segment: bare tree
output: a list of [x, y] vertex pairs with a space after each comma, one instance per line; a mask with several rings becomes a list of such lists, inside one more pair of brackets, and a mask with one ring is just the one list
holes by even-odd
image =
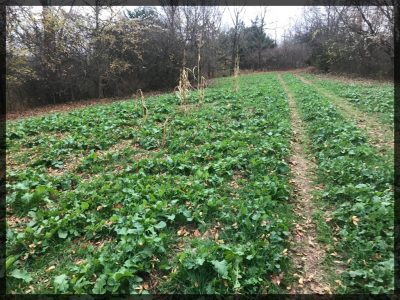
[[[267, 11], [267, 7], [260, 7], [261, 11], [259, 15], [258, 14], [259, 25], [260, 31], [263, 33], [265, 29], [265, 19]], [[261, 57], [263, 45], [263, 42], [261, 38], [259, 38], [257, 42], [257, 46], [258, 62], [258, 69], [262, 68], [261, 67]]]
[[241, 19], [242, 15], [245, 11], [245, 7], [234, 7], [233, 12], [229, 9], [229, 11], [233, 25], [232, 45], [231, 64], [231, 75], [233, 74], [235, 66], [235, 63], [239, 54], [239, 44], [240, 36], [241, 32], [240, 31]]

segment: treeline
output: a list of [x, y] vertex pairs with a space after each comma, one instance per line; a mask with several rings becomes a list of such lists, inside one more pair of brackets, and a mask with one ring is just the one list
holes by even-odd
[[[309, 7], [304, 9], [304, 18], [282, 37], [279, 44], [266, 33], [268, 14], [266, 9], [260, 9], [259, 15], [255, 16], [250, 26], [245, 26], [243, 20], [245, 8], [209, 6], [178, 6], [140, 7], [132, 10], [119, 6], [54, 7], [46, 5], [48, 1], [42, 0], [43, 7], [6, 6], [6, 63], [7, 111], [20, 110], [39, 105], [93, 98], [132, 96], [139, 89], [144, 91], [172, 89], [178, 85], [180, 73], [184, 67], [195, 71], [189, 73], [193, 82], [193, 73], [209, 78], [232, 75], [236, 64], [242, 69], [255, 70], [268, 70], [294, 68], [312, 65], [324, 71], [350, 73], [355, 73], [366, 76], [390, 77], [393, 72], [393, 8], [389, 6], [369, 7]], [[230, 26], [221, 24], [223, 10], [229, 10]]]
[[289, 42], [293, 45], [306, 45], [310, 54], [306, 63], [326, 72], [353, 74], [374, 78], [393, 78], [394, 66], [394, 4], [393, 0], [383, 1], [370, 0], [370, 6], [349, 6], [343, 7], [337, 6], [309, 7], [304, 10], [303, 19], [292, 30]]
[[17, 110], [49, 103], [59, 103], [90, 98], [117, 97], [133, 95], [138, 89], [149, 90], [171, 89], [177, 86], [181, 68], [199, 68], [192, 74], [200, 74], [208, 78], [232, 74], [233, 62], [239, 43], [242, 56], [241, 65], [260, 68], [260, 59], [249, 55], [254, 49], [260, 51], [267, 47], [275, 47], [274, 43], [266, 36], [261, 19], [257, 18], [250, 27], [246, 28], [240, 19], [242, 11], [231, 11], [237, 18], [234, 28], [221, 29], [221, 8], [216, 6], [179, 6], [141, 7], [131, 10], [116, 6], [72, 7], [58, 7], [46, 6], [36, 7], [7, 7], [7, 110]]

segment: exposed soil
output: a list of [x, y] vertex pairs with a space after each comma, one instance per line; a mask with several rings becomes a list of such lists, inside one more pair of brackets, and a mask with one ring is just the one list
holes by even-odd
[[76, 155], [72, 155], [63, 162], [63, 167], [59, 169], [55, 169], [51, 167], [47, 169], [49, 174], [53, 176], [60, 176], [64, 174], [66, 172], [71, 172], [75, 170], [81, 162], [84, 157], [85, 157], [85, 154], [86, 153], [82, 152]]
[[107, 156], [109, 154], [117, 153], [123, 151], [123, 150], [128, 148], [133, 149], [135, 150], [140, 149], [139, 145], [131, 140], [121, 140], [119, 141], [108, 149], [103, 151], [99, 150], [96, 151], [97, 157], [100, 158]]
[[[72, 155], [68, 158], [63, 161], [63, 167], [59, 169], [55, 169], [50, 167], [47, 169], [49, 174], [53, 176], [60, 176], [67, 172], [75, 172], [77, 175], [82, 177], [83, 181], [86, 181], [87, 178], [85, 177], [84, 172], [76, 172], [77, 167], [81, 164], [83, 159], [88, 153], [86, 150], [81, 152], [76, 154], [77, 155]], [[108, 149], [103, 151], [97, 150], [96, 154], [99, 159], [105, 156], [109, 153], [113, 153], [127, 147], [131, 144], [131, 140], [122, 140]]]
[[243, 179], [244, 178], [243, 173], [244, 172], [239, 171], [235, 171], [233, 176], [231, 180], [228, 184], [233, 190], [237, 190], [241, 188], [241, 184], [240, 186], [239, 181]]
[[[5, 157], [6, 163], [6, 168], [7, 170], [12, 172], [21, 170], [26, 168], [28, 164], [29, 163], [23, 163], [17, 162], [17, 161], [19, 157], [28, 153], [30, 161], [32, 161], [36, 159], [39, 154], [37, 151], [32, 151], [32, 148], [28, 148], [22, 147], [23, 148], [19, 149], [17, 154], [8, 150], [7, 149]], [[5, 172], [5, 170], [0, 170], [0, 174], [6, 173]]]
[[[24, 231], [24, 225], [31, 221], [31, 218], [27, 217], [18, 217], [14, 215], [10, 215], [6, 217], [7, 225], [8, 226], [18, 232], [20, 232]], [[19, 226], [23, 225], [22, 226], [22, 227]]]
[[377, 149], [379, 153], [386, 154], [388, 150], [393, 150], [394, 146], [393, 137], [393, 130], [389, 128], [386, 124], [381, 123], [369, 114], [360, 111], [344, 99], [329, 92], [321, 88], [314, 85], [311, 81], [307, 80], [303, 77], [298, 74], [294, 75], [296, 76], [306, 84], [310, 85], [318, 91], [318, 93], [331, 100], [336, 107], [344, 114], [344, 116], [350, 120], [355, 120], [357, 127], [363, 130], [367, 133], [368, 137], [368, 141], [373, 147]]
[[326, 254], [323, 246], [317, 242], [316, 226], [312, 217], [315, 211], [315, 205], [313, 199], [312, 193], [314, 189], [311, 179], [313, 175], [311, 170], [315, 168], [315, 164], [307, 158], [303, 146], [307, 141], [293, 96], [279, 73], [279, 79], [288, 96], [289, 107], [291, 116], [293, 132], [293, 137], [291, 142], [292, 154], [290, 161], [291, 172], [293, 176], [292, 183], [294, 187], [294, 213], [296, 217], [295, 225], [290, 242], [291, 246], [290, 254], [297, 272], [293, 275], [298, 279], [297, 283], [290, 287], [289, 294], [322, 294], [331, 293], [330, 285], [327, 282], [327, 276], [322, 265]]
[[183, 104], [179, 105], [179, 108], [178, 106], [179, 111], [183, 112], [194, 111], [199, 109], [199, 107], [198, 103], [193, 103], [195, 104]]

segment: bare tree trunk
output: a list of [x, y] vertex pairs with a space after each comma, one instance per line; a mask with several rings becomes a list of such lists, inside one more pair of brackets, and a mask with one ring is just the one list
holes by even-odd
[[101, 66], [99, 65], [101, 64], [100, 59], [100, 40], [99, 42], [100, 34], [99, 30], [100, 24], [100, 16], [101, 8], [96, 4], [100, 4], [96, 0], [95, 13], [95, 35], [96, 39], [95, 46], [96, 57], [97, 65], [96, 63], [97, 69], [97, 90], [98, 98], [104, 98], [102, 82]]
[[[260, 26], [261, 34], [265, 33], [264, 32], [265, 20], [266, 13], [266, 9], [265, 6], [260, 15]], [[261, 63], [262, 47], [262, 41], [263, 40], [259, 39], [258, 44], [258, 68], [260, 71], [261, 67]]]
[[240, 33], [239, 30], [240, 15], [243, 10], [243, 6], [241, 9], [235, 9], [234, 12], [234, 16], [231, 15], [234, 27], [234, 32], [232, 49], [231, 62], [230, 75], [233, 75], [235, 66], [236, 57], [238, 56], [239, 44]]
[[47, 88], [44, 95], [43, 95], [45, 99], [52, 99], [55, 105], [54, 86], [54, 82], [53, 82], [56, 77], [54, 70], [54, 63], [53, 59], [55, 42], [55, 34], [52, 22], [51, 7], [50, 9], [51, 1], [49, 0], [41, 0], [42, 8], [42, 22], [43, 32], [42, 49], [42, 53], [40, 61], [41, 67], [41, 71], [45, 80], [50, 88]]

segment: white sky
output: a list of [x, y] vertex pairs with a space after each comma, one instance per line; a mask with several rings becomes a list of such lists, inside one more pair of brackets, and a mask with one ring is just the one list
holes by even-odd
[[[295, 23], [296, 19], [301, 18], [304, 6], [268, 6], [265, 18], [266, 24], [265, 29], [268, 35], [273, 39], [275, 39], [275, 27], [276, 29], [276, 37], [278, 44], [284, 34], [285, 30], [288, 30]], [[265, 7], [266, 6], [245, 6], [242, 14], [244, 22], [246, 26], [251, 26], [251, 20], [256, 18], [257, 14], [260, 14]], [[221, 7], [225, 10], [222, 19], [223, 23], [229, 26], [233, 26], [231, 15], [236, 7], [233, 6]]]
[[[268, 6], [265, 19], [266, 23], [265, 29], [267, 33], [272, 39], [276, 39], [278, 43], [281, 41], [285, 31], [289, 29], [302, 14], [304, 6]], [[255, 18], [262, 11], [265, 6], [245, 6], [242, 14], [241, 15], [246, 26], [251, 26], [251, 20]], [[229, 6], [222, 6], [221, 9], [223, 11], [222, 20], [222, 25], [229, 27], [233, 25], [231, 17], [235, 8], [239, 8], [241, 7]], [[119, 7], [117, 6], [113, 9], [118, 10], [128, 9], [133, 10], [138, 6], [133, 6]], [[82, 10], [89, 9], [86, 7], [81, 7], [75, 6], [74, 10]], [[37, 6], [32, 9], [36, 12], [40, 12], [42, 7]], [[69, 10], [69, 6], [65, 8]]]

